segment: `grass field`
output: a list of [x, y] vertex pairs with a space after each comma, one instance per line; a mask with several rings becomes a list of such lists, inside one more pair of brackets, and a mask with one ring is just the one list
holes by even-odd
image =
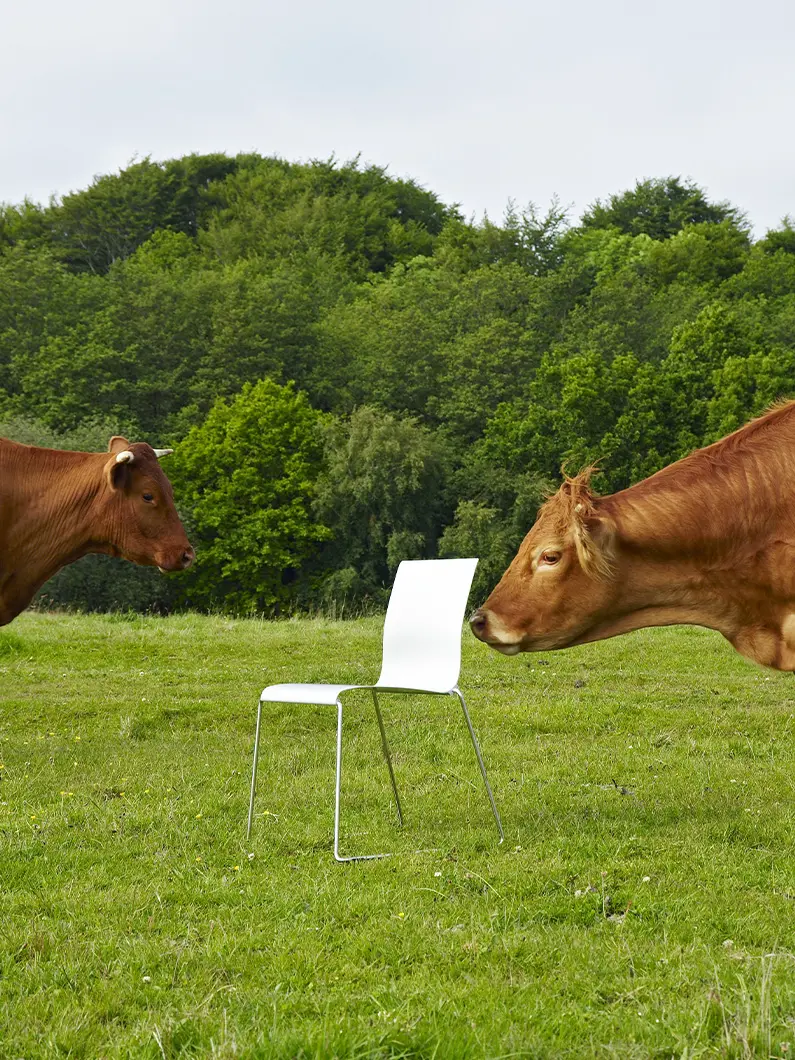
[[245, 828], [255, 707], [262, 686], [281, 680], [374, 680], [380, 655], [380, 621], [268, 623], [182, 616], [162, 619], [27, 614], [0, 635], [0, 1057], [617, 1057], [795, 1056], [795, 683], [791, 676], [763, 672], [742, 661], [719, 636], [693, 629], [649, 631], [568, 652], [504, 659], [465, 635], [462, 679], [506, 829], [501, 847], [461, 716], [454, 700], [389, 697], [383, 704], [408, 823], [398, 832], [370, 702], [357, 692], [346, 715], [343, 848], [397, 852], [385, 861], [338, 866], [331, 857], [335, 717], [328, 707], [267, 707], [255, 832], [247, 845]]

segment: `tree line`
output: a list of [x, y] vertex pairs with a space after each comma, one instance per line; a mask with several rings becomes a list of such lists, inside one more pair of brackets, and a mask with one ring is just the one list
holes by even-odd
[[556, 201], [546, 210], [509, 206], [501, 222], [469, 220], [414, 181], [395, 179], [384, 168], [328, 160], [296, 165], [274, 157], [217, 154], [157, 162], [146, 158], [44, 206], [29, 202], [0, 206], [0, 434], [32, 444], [100, 450], [114, 432], [176, 449], [166, 469], [199, 557], [194, 570], [169, 580], [102, 557], [88, 557], [57, 575], [42, 591], [47, 603], [99, 609], [193, 608], [271, 615], [322, 609], [342, 615], [382, 601], [400, 559], [452, 555], [480, 555], [477, 592], [484, 592], [508, 562], [562, 468], [598, 463], [597, 489], [613, 492], [738, 427], [778, 398], [795, 395], [795, 231], [789, 220], [755, 240], [743, 215], [728, 203], [711, 202], [697, 184], [675, 177], [647, 180], [590, 207], [576, 223]]

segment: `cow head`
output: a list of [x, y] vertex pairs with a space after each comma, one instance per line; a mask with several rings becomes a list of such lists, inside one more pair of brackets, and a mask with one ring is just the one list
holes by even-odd
[[615, 527], [609, 517], [599, 511], [598, 499], [589, 490], [589, 480], [593, 469], [589, 468], [573, 478], [567, 477], [560, 489], [544, 505], [511, 564], [483, 606], [474, 612], [469, 623], [475, 636], [506, 655], [566, 647], [584, 639], [617, 595]]
[[108, 503], [108, 524], [111, 549], [114, 554], [141, 565], [157, 566], [164, 572], [186, 569], [193, 562], [194, 554], [176, 510], [171, 486], [159, 464], [159, 458], [172, 450], [155, 450], [148, 444], [139, 442], [131, 444], [123, 437], [115, 436], [110, 439], [108, 450], [111, 455], [105, 465], [105, 479], [110, 492]]

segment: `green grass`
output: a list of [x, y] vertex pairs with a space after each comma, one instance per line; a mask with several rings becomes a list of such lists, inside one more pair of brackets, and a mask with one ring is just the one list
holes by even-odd
[[63, 616], [27, 613], [0, 634], [0, 1057], [616, 1057], [792, 1057], [795, 1053], [795, 684], [791, 676], [763, 672], [743, 662], [719, 636], [693, 629], [649, 631], [568, 652], [503, 659], [465, 635], [462, 681], [506, 827], [501, 847], [461, 716], [453, 699], [388, 697], [383, 704], [408, 823], [398, 831], [370, 702], [357, 693], [346, 714], [343, 846], [350, 851], [394, 850], [393, 859], [339, 866], [331, 858], [335, 716], [328, 707], [269, 706], [265, 713], [256, 826], [250, 844], [244, 841], [255, 708], [262, 686], [282, 680], [373, 680], [379, 668], [380, 620], [268, 623], [182, 616], [165, 619]]

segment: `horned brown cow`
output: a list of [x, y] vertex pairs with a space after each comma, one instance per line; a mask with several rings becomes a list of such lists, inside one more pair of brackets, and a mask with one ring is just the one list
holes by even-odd
[[499, 584], [470, 620], [475, 636], [505, 654], [565, 648], [652, 626], [693, 624], [719, 630], [741, 654], [758, 663], [781, 670], [795, 670], [795, 401], [780, 405], [713, 445], [700, 449], [633, 486], [610, 496], [596, 496], [589, 486], [591, 468], [567, 480], [545, 504]]
[[156, 565], [163, 571], [183, 570], [195, 557], [175, 508], [171, 487], [158, 462], [158, 457], [172, 450], [154, 451], [147, 443], [130, 443], [123, 437], [113, 436], [106, 453], [72, 452], [31, 447], [0, 438], [0, 626], [8, 623], [27, 606], [40, 586], [63, 566], [91, 552], [119, 556], [142, 565]]

